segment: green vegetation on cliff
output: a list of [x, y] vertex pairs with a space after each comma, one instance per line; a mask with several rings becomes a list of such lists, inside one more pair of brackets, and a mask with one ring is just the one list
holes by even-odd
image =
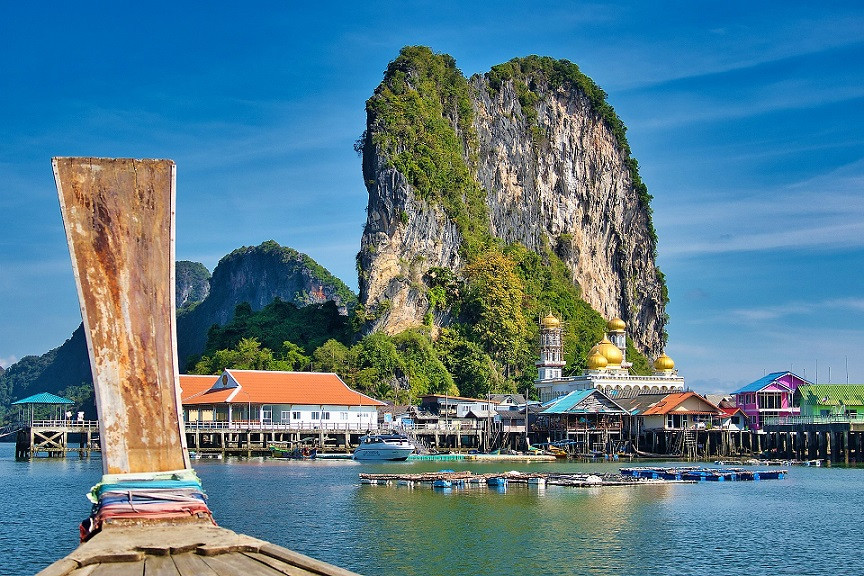
[[[460, 272], [431, 267], [423, 276], [430, 310], [424, 323], [431, 325], [434, 314], [445, 314], [449, 319], [434, 347], [463, 394], [480, 395], [491, 392], [525, 390], [534, 379], [538, 329], [536, 319], [551, 311], [562, 317], [565, 328], [565, 354], [570, 372], [582, 370], [588, 350], [602, 338], [606, 321], [580, 298], [579, 290], [562, 260], [548, 247], [539, 255], [520, 245], [506, 246], [489, 235], [486, 193], [473, 178], [477, 152], [470, 87], [450, 56], [433, 53], [428, 47], [405, 47], [387, 69], [381, 84], [367, 103], [368, 124], [363, 147], [364, 154], [380, 154], [388, 165], [400, 172], [422, 200], [439, 204], [463, 236], [460, 252], [467, 262]], [[634, 188], [650, 219], [650, 196], [641, 180], [625, 136], [626, 128], [606, 100], [606, 93], [569, 61], [532, 56], [493, 67], [486, 77], [493, 93], [512, 81], [529, 128], [536, 128], [540, 98], [559, 88], [584, 93], [594, 110], [608, 126], [624, 154]], [[644, 373], [650, 369], [647, 360], [633, 350], [627, 352], [637, 371]], [[386, 313], [386, 300], [373, 313]], [[525, 135], [535, 139], [535, 131]], [[656, 240], [652, 226], [648, 232]]]
[[472, 124], [473, 110], [468, 83], [451, 56], [433, 53], [428, 47], [411, 46], [402, 49], [399, 55], [388, 67], [381, 84], [366, 104], [372, 143], [394, 168], [402, 174], [420, 197], [427, 201], [440, 203], [448, 217], [455, 223], [463, 239], [461, 250], [468, 257], [474, 256], [490, 243], [484, 192], [471, 174], [467, 163], [476, 161], [476, 135]]
[[[335, 303], [331, 301], [321, 304], [310, 305], [300, 308], [277, 297], [260, 311], [254, 312], [249, 304], [244, 302], [236, 306], [233, 319], [223, 326], [213, 325], [208, 332], [204, 356], [212, 356], [219, 351], [235, 349], [243, 339], [253, 339], [263, 347], [272, 351], [282, 350], [286, 342], [290, 342], [300, 347], [304, 354], [311, 356], [313, 352], [327, 341], [333, 339], [346, 343], [352, 339], [347, 316], [341, 315]], [[192, 364], [198, 364], [196, 358]]]

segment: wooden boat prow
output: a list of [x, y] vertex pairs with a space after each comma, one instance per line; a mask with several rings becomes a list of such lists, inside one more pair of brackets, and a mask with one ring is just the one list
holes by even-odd
[[271, 543], [208, 524], [199, 524], [117, 527], [106, 530], [82, 545], [66, 557], [43, 570], [36, 576], [95, 576], [100, 574], [116, 576], [154, 574], [161, 576], [201, 576], [226, 575], [261, 576], [308, 575], [357, 576], [353, 573]]
[[[86, 334], [97, 401], [104, 475], [101, 483], [94, 488], [94, 512], [82, 528], [82, 543], [75, 551], [41, 571], [38, 576], [158, 575], [163, 576], [211, 575], [236, 576], [319, 575], [349, 576], [353, 573], [281, 547], [216, 526], [190, 464], [183, 426], [176, 350], [174, 260], [175, 165], [173, 161], [101, 158], [54, 158], [53, 166]], [[162, 485], [182, 485], [195, 496], [177, 505], [176, 494]], [[132, 497], [137, 489], [146, 502], [157, 485], [169, 495], [143, 505]], [[95, 510], [119, 505], [123, 512], [99, 516]], [[113, 488], [113, 502], [104, 501], [98, 487]], [[152, 514], [140, 512], [153, 504]]]

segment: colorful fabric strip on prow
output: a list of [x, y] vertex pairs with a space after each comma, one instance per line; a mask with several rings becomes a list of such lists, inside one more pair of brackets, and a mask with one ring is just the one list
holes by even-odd
[[100, 531], [105, 521], [111, 519], [120, 519], [151, 520], [185, 518], [195, 516], [207, 519], [214, 524], [211, 512], [206, 503], [206, 495], [194, 470], [185, 469], [176, 471], [140, 474], [104, 475], [101, 482], [93, 487], [87, 497], [94, 503], [90, 516], [81, 523], [80, 529], [81, 541], [84, 542]]

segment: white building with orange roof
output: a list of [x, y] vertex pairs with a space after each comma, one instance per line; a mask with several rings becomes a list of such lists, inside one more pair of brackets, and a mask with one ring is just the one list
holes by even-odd
[[291, 372], [226, 369], [220, 376], [180, 375], [180, 382], [182, 403], [187, 426], [205, 425], [239, 429], [248, 428], [360, 431], [378, 429], [377, 408], [385, 403], [351, 389], [334, 373]]

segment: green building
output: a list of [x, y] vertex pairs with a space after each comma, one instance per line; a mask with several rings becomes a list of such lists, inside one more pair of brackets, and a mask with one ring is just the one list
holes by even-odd
[[799, 386], [795, 393], [794, 403], [800, 406], [800, 416], [805, 417], [864, 419], [864, 384], [812, 384]]

